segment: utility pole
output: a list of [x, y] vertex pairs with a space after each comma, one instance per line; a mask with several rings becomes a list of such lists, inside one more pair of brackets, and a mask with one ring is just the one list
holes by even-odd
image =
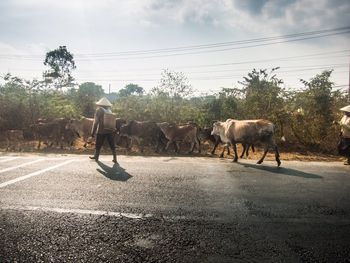
[[109, 93], [110, 95], [111, 85], [111, 84], [109, 84]]

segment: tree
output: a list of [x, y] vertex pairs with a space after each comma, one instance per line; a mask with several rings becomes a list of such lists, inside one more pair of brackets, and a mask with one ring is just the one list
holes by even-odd
[[96, 106], [95, 103], [98, 100], [104, 95], [104, 90], [103, 92], [102, 86], [96, 84], [92, 82], [86, 82], [82, 84], [81, 84], [76, 92], [73, 96], [75, 97], [75, 103], [81, 115], [88, 117], [92, 117], [94, 114]]
[[336, 141], [334, 138], [334, 134], [331, 134], [332, 130], [332, 122], [335, 118], [332, 112], [335, 96], [339, 96], [335, 93], [333, 96], [332, 91], [333, 82], [330, 81], [332, 70], [326, 70], [307, 81], [302, 79], [300, 80], [305, 86], [306, 89], [293, 95], [289, 104], [292, 109], [293, 115], [290, 123], [295, 136], [301, 144], [318, 149], [325, 148], [329, 146], [327, 142]]
[[44, 72], [43, 75], [45, 82], [49, 85], [53, 85], [57, 89], [61, 89], [64, 87], [72, 86], [74, 79], [71, 74], [76, 67], [73, 56], [67, 49], [66, 46], [60, 46], [59, 48], [52, 51], [47, 52], [45, 60], [43, 65], [50, 67], [50, 69]]
[[128, 84], [122, 89], [118, 92], [118, 96], [121, 97], [127, 97], [133, 95], [135, 95], [140, 96], [144, 94], [144, 89], [136, 84], [135, 84], [129, 83], [131, 84]]
[[332, 86], [335, 84], [329, 80], [333, 70], [326, 70], [321, 73], [317, 75], [309, 81], [301, 79], [300, 81], [304, 84], [307, 89], [305, 94], [308, 100], [309, 105], [308, 109], [311, 113], [320, 117], [325, 124], [330, 123], [333, 118], [331, 109], [332, 103]]
[[162, 71], [161, 76], [160, 84], [152, 90], [153, 93], [159, 95], [165, 95], [169, 97], [174, 99], [187, 97], [188, 95], [192, 94], [193, 90], [191, 85], [188, 82], [187, 77], [183, 74], [185, 73], [172, 71], [166, 69]]
[[284, 82], [281, 79], [277, 78], [274, 72], [279, 69], [278, 67], [274, 68], [269, 72], [265, 69], [257, 71], [255, 69], [245, 77], [243, 82], [239, 82], [244, 86], [243, 90], [245, 102], [244, 113], [245, 117], [251, 119], [256, 119], [261, 118], [268, 119], [274, 122], [278, 121], [278, 116], [283, 108], [284, 103], [283, 102], [284, 91], [281, 85]]
[[151, 93], [157, 98], [157, 105], [159, 106], [158, 110], [161, 111], [163, 116], [169, 121], [173, 121], [177, 122], [181, 119], [180, 112], [183, 99], [192, 94], [193, 90], [186, 77], [182, 72], [177, 72], [171, 71], [166, 69], [162, 71], [161, 75], [162, 75], [159, 86], [153, 88]]

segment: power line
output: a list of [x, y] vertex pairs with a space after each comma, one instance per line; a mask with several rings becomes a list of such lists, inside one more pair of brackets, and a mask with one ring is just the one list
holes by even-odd
[[[237, 41], [222, 42], [210, 44], [186, 46], [170, 48], [157, 49], [145, 50], [131, 51], [119, 52], [101, 53], [79, 54], [76, 55], [80, 56], [104, 56], [123, 55], [127, 55], [157, 53], [164, 52], [183, 51], [194, 50], [198, 49], [218, 47], [235, 45], [259, 42], [269, 41], [273, 40], [293, 38], [303, 36], [319, 34], [323, 34], [338, 31], [345, 31], [343, 30], [349, 31], [350, 27], [343, 27], [339, 28], [323, 30], [307, 32], [292, 34], [279, 36], [260, 38]], [[341, 33], [347, 33], [345, 32], [338, 32]]]
[[[348, 64], [344, 63], [339, 63], [337, 64], [322, 64], [302, 66], [279, 66], [283, 70], [278, 70], [277, 73], [286, 72], [309, 70], [325, 69], [330, 68], [334, 69], [335, 68], [339, 68], [348, 67]], [[226, 69], [216, 70], [194, 71], [187, 71], [183, 73], [190, 74], [212, 73], [229, 72], [244, 72], [252, 70], [252, 66], [251, 68], [244, 68], [246, 69], [238, 68]], [[104, 70], [100, 71], [92, 70], [78, 70], [74, 73], [81, 74], [89, 74], [93, 73], [98, 74], [104, 73], [127, 74], [136, 74], [137, 70], [122, 71], [116, 70]], [[11, 69], [11, 71], [23, 71], [36, 72], [44, 69], [40, 69], [35, 70], [31, 69]], [[152, 70], [153, 71], [157, 71], [157, 73], [137, 73], [138, 76], [143, 75], [159, 75], [160, 70], [162, 69]], [[265, 69], [271, 69], [275, 67], [268, 67]], [[144, 71], [142, 68], [138, 71]], [[287, 71], [283, 69], [292, 69]]]
[[[138, 59], [162, 57], [208, 53], [226, 51], [235, 49], [239, 49], [271, 45], [304, 40], [350, 33], [350, 27], [343, 27], [339, 28], [299, 33], [294, 34], [271, 37], [260, 38], [237, 41], [225, 42], [204, 45], [188, 46], [170, 48], [132, 51], [105, 53], [77, 54], [76, 59], [81, 61], [94, 59], [95, 60], [104, 60], [127, 59]], [[0, 54], [0, 57], [4, 59], [38, 60], [38, 57], [44, 57], [41, 55]], [[178, 52], [191, 51], [193, 50], [199, 50], [201, 51], [180, 53]], [[139, 56], [142, 55], [147, 55], [150, 54], [159, 54], [161, 55], [145, 56]], [[217, 49], [219, 47], [228, 47], [229, 48]], [[214, 50], [209, 50], [214, 48]]]
[[[346, 31], [346, 32], [339, 33], [335, 33], [319, 36], [312, 37], [308, 37], [296, 39], [281, 41], [253, 45], [237, 47], [234, 47], [222, 49], [210, 50], [193, 52], [179, 53], [170, 54], [158, 55], [149, 56], [137, 57], [120, 57], [114, 58], [108, 57], [94, 58], [94, 60], [111, 61], [116, 60], [120, 60], [141, 59], [158, 58], [165, 57], [180, 56], [187, 55], [191, 55], [207, 53], [221, 52], [226, 51], [243, 49], [256, 47], [273, 45], [278, 44], [297, 41], [313, 39], [322, 37], [331, 36], [348, 33], [350, 33], [350, 31]], [[84, 61], [91, 60], [91, 58], [85, 59], [79, 58], [76, 60], [80, 61]]]
[[[346, 50], [340, 50], [325, 52], [309, 54], [296, 56], [281, 57], [277, 58], [265, 59], [245, 61], [235, 62], [224, 63], [210, 64], [191, 65], [187, 66], [177, 66], [173, 68], [178, 69], [200, 68], [211, 67], [232, 66], [236, 65], [249, 64], [259, 63], [270, 62], [278, 61], [279, 62], [283, 61], [296, 60], [301, 61], [305, 59], [319, 59], [331, 57], [332, 58], [340, 57], [344, 57], [345, 53], [346, 53], [350, 52], [350, 48]], [[161, 68], [147, 68], [145, 69], [134, 69], [132, 70], [133, 72], [138, 70], [141, 71], [158, 71], [163, 69]], [[112, 70], [109, 72], [120, 72], [117, 70]], [[341, 55], [335, 56], [334, 54], [343, 54]], [[23, 71], [33, 71], [28, 69], [27, 69]], [[37, 69], [41, 71], [44, 69]], [[95, 71], [89, 71], [92, 72], [97, 72]], [[330, 56], [325, 56], [327, 55], [332, 55]]]
[[[333, 65], [327, 65], [320, 67], [314, 67], [316, 66], [310, 67], [300, 67], [296, 69], [284, 70], [279, 70], [275, 72], [277, 73], [296, 72], [303, 71], [322, 70], [340, 68], [347, 68], [346, 64], [338, 64]], [[188, 72], [184, 72], [182, 73], [189, 74], [193, 74], [214, 73], [235, 72], [245, 72], [250, 71], [254, 68], [249, 68], [251, 69], [237, 69], [217, 70]], [[156, 73], [137, 73], [137, 75], [140, 76], [159, 76], [160, 72]], [[111, 73], [109, 72], [99, 71], [95, 71], [96, 74], [107, 73]], [[81, 74], [91, 74], [91, 70], [87, 72], [78, 72]], [[135, 75], [136, 73], [134, 72], [129, 72], [129, 74], [125, 74], [125, 73], [122, 75], [131, 75], [131, 74]], [[274, 67], [267, 67], [269, 68], [265, 68], [268, 70], [272, 69]], [[287, 67], [280, 67], [280, 69], [289, 68]], [[115, 72], [113, 73], [117, 73], [119, 72]]]

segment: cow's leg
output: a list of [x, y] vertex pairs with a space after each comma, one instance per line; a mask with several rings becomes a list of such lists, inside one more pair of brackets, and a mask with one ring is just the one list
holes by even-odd
[[243, 158], [244, 155], [247, 150], [247, 144], [243, 143], [242, 143], [243, 149], [242, 154], [241, 152], [240, 158]]
[[175, 141], [174, 143], [176, 150], [177, 153], [180, 154], [180, 146], [179, 141]]
[[162, 151], [162, 149], [161, 149], [163, 145], [162, 138], [161, 134], [158, 134], [155, 138], [155, 152], [158, 153]]
[[177, 153], [179, 153], [179, 148], [180, 150], [178, 142], [174, 141], [173, 144], [174, 148], [174, 152]]
[[227, 146], [228, 145], [224, 145], [223, 149], [219, 157], [219, 158], [223, 158], [224, 157], [224, 153]]
[[83, 147], [86, 148], [87, 148], [88, 141], [88, 137], [89, 136], [85, 135], [83, 137], [84, 144]]
[[39, 137], [37, 149], [40, 149], [41, 145], [41, 138]]
[[227, 143], [226, 146], [227, 151], [227, 155], [230, 155], [230, 143]]
[[264, 151], [263, 155], [257, 163], [257, 164], [261, 164], [263, 161], [268, 151], [269, 147], [268, 143], [267, 145], [266, 143], [264, 147]]
[[134, 139], [132, 137], [128, 138], [130, 139], [130, 142], [127, 147], [127, 151], [130, 152], [131, 151]]
[[135, 140], [138, 147], [141, 153], [143, 153], [144, 148], [143, 141], [143, 140], [137, 137], [135, 137], [134, 140]]
[[211, 155], [214, 155], [215, 153], [215, 151], [219, 143], [219, 141], [217, 140], [214, 145], [214, 147], [211, 152]]
[[249, 155], [249, 150], [251, 147], [251, 146], [249, 143], [247, 146], [246, 153], [246, 157], [250, 156]]
[[195, 145], [195, 142], [191, 142], [190, 152], [189, 150], [188, 154], [189, 154], [193, 153]]
[[129, 149], [131, 147], [132, 143], [132, 142], [131, 138], [130, 138], [126, 136], [125, 139], [126, 137], [126, 148]]
[[200, 141], [196, 135], [196, 142], [198, 150], [198, 153], [201, 153]]
[[255, 151], [255, 149], [253, 144], [248, 144], [247, 146], [246, 153], [246, 157], [250, 156], [249, 155], [249, 149], [251, 149], [254, 153]]
[[173, 142], [175, 146], [175, 153], [177, 149], [176, 150], [176, 146], [175, 142], [174, 142], [171, 140], [169, 140], [165, 148], [165, 151], [167, 151], [169, 147]]
[[158, 153], [159, 152], [160, 138], [158, 137], [159, 138], [154, 138], [155, 149], [155, 153]]
[[235, 143], [233, 141], [232, 144], [234, 152], [234, 157], [233, 162], [237, 162], [238, 160], [237, 148]]
[[145, 152], [144, 151], [144, 140], [142, 139], [138, 139], [138, 145], [141, 153]]
[[278, 148], [276, 144], [274, 144], [274, 147], [273, 145], [275, 152], [275, 159], [278, 165], [278, 167], [281, 165], [280, 156]]
[[10, 148], [10, 142], [7, 138], [6, 150], [7, 152]]

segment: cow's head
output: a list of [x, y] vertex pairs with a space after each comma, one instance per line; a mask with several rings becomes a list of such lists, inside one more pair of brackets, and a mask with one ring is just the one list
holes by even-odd
[[211, 132], [211, 135], [216, 135], [220, 136], [220, 134], [223, 128], [222, 125], [222, 123], [218, 121], [213, 123], [213, 128]]
[[203, 128], [199, 128], [199, 130], [198, 135], [201, 140], [207, 140], [210, 136], [212, 131], [212, 127], [205, 127]]
[[69, 120], [65, 126], [65, 129], [70, 131], [74, 134], [80, 138], [81, 137], [80, 135], [79, 124], [79, 120], [74, 119], [70, 119], [72, 120]]
[[121, 127], [127, 123], [125, 119], [120, 118], [116, 118], [116, 129], [117, 133], [121, 133], [120, 132]]
[[134, 121], [128, 121], [130, 122], [121, 125], [119, 132], [120, 135], [126, 136], [130, 133], [130, 129], [133, 122]]

